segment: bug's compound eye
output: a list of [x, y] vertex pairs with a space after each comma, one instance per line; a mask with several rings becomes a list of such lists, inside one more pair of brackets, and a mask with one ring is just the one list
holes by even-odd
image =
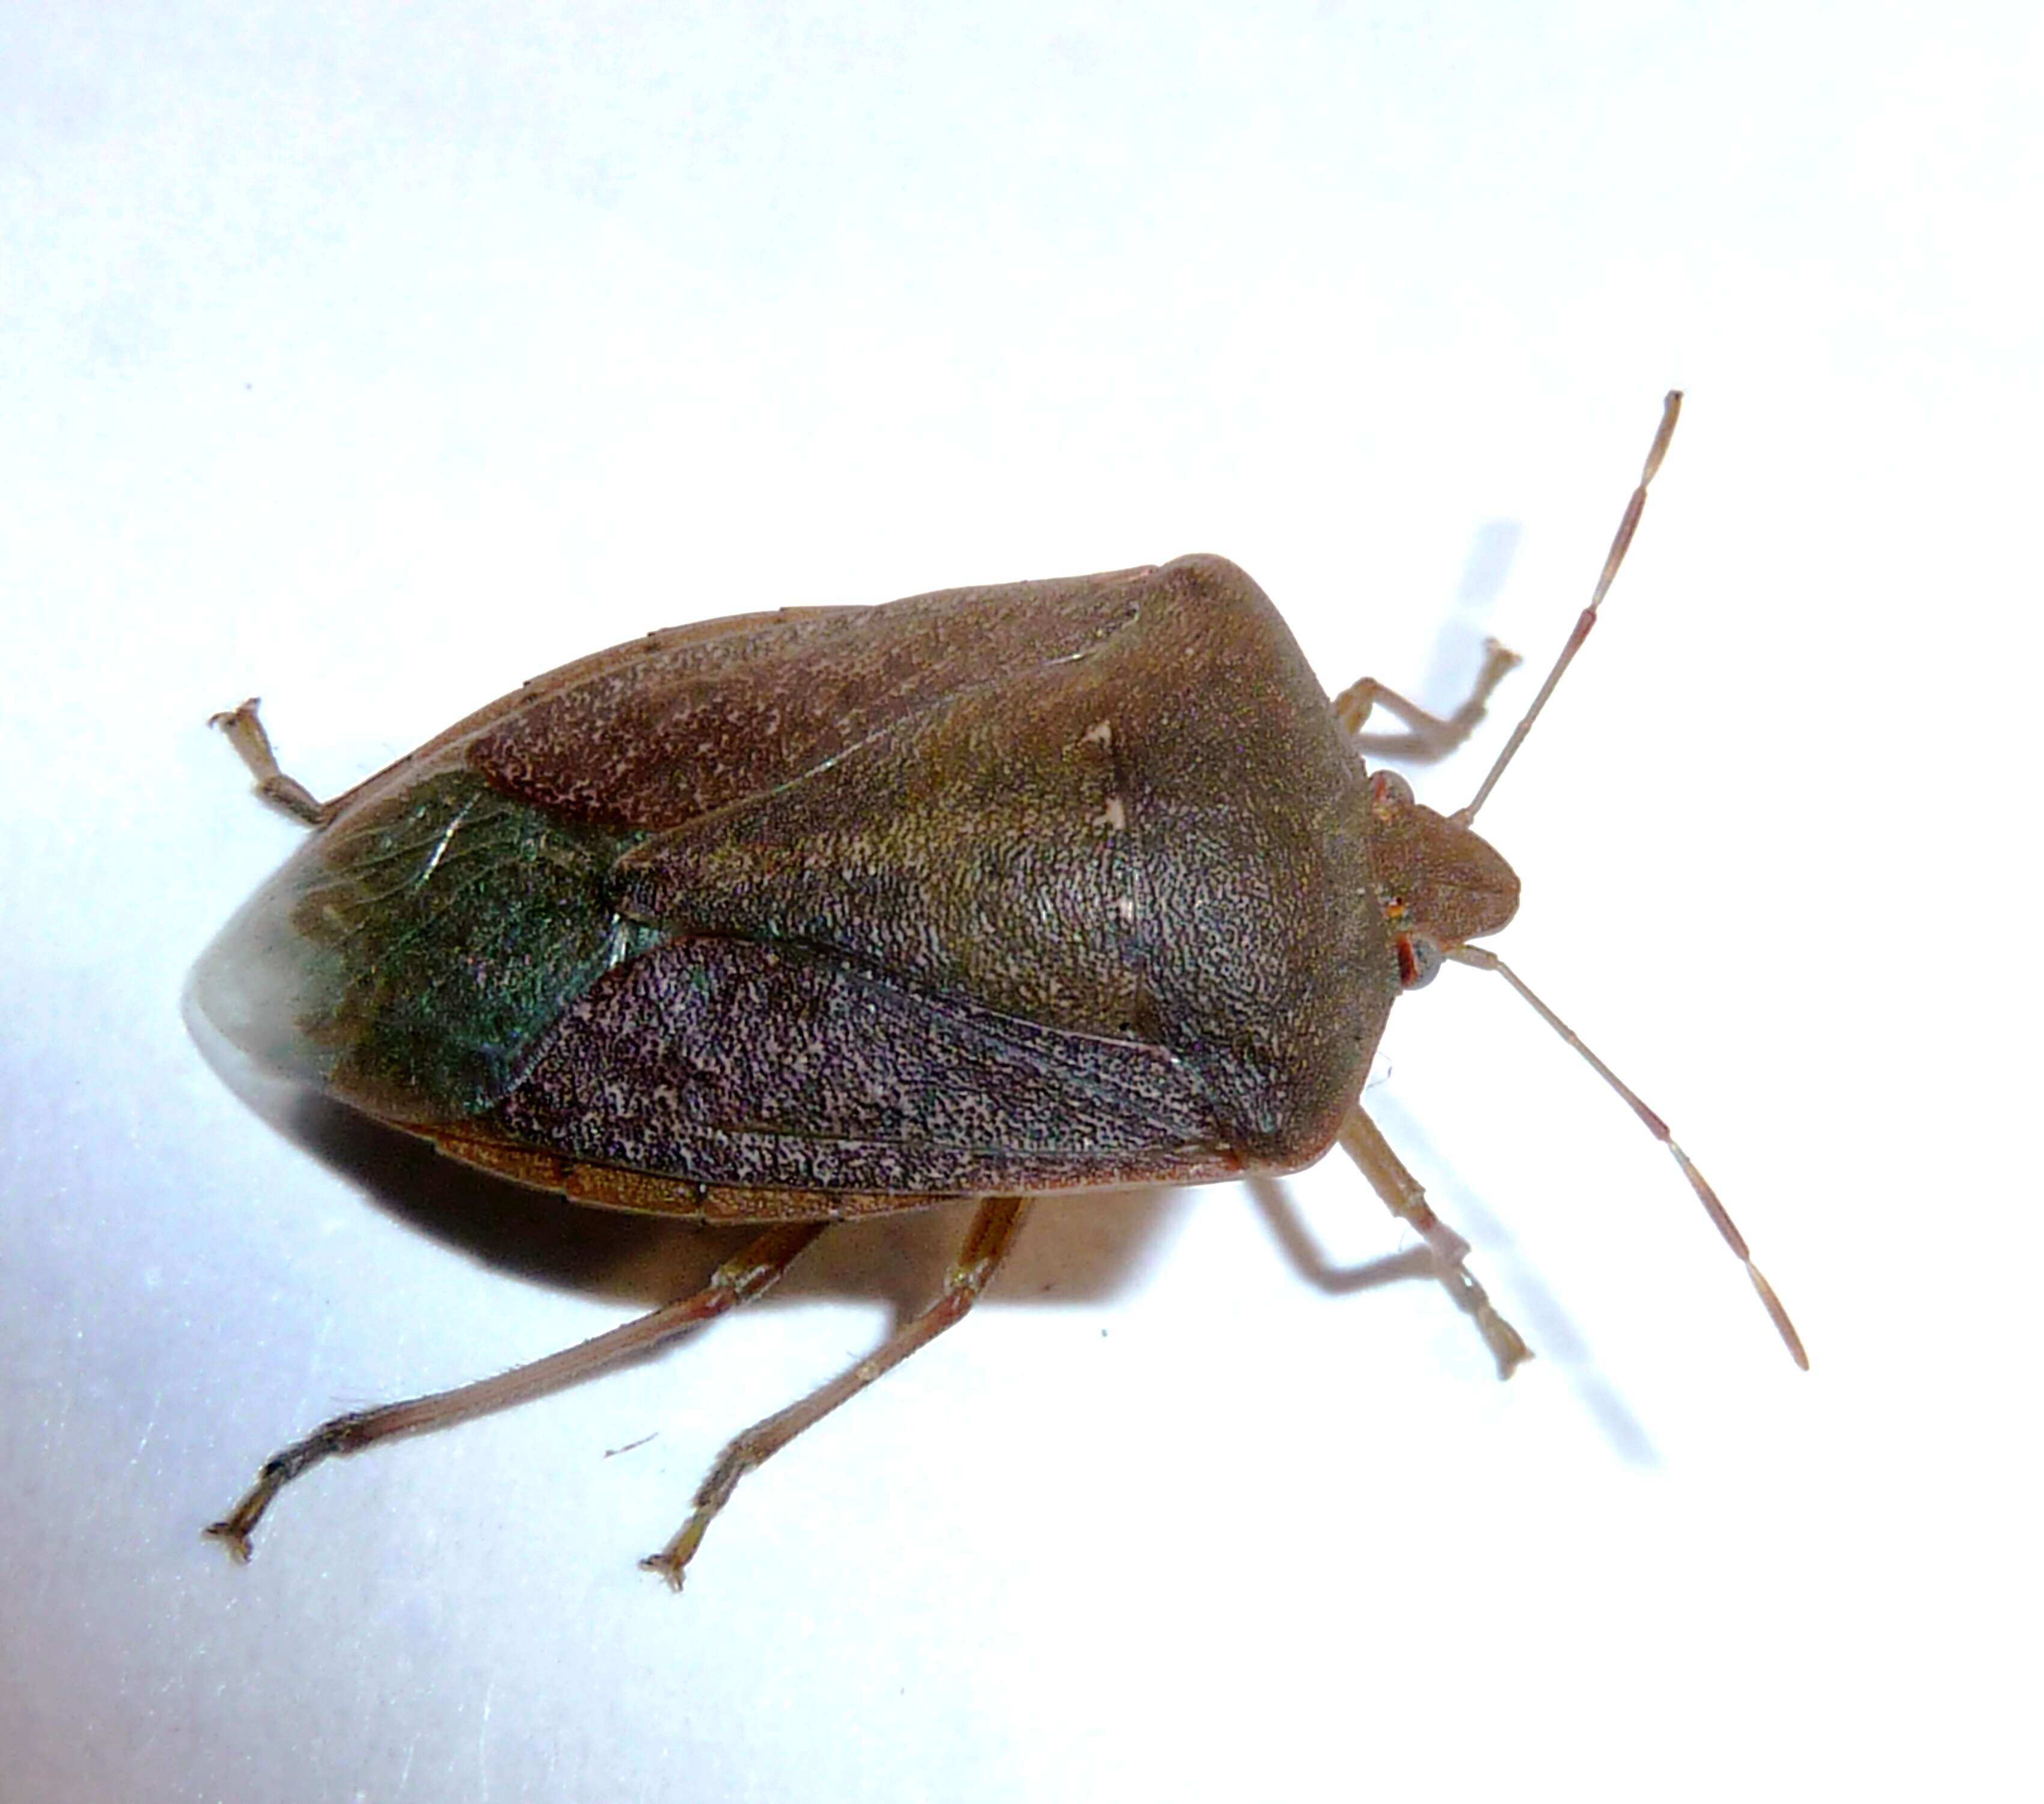
[[1379, 771], [1371, 774], [1371, 794], [1373, 802], [1381, 807], [1412, 807], [1415, 800], [1413, 791], [1406, 779], [1397, 773], [1387, 771]]
[[1445, 961], [1441, 950], [1433, 941], [1423, 937], [1400, 933], [1395, 942], [1401, 988], [1407, 990], [1419, 989], [1431, 983]]

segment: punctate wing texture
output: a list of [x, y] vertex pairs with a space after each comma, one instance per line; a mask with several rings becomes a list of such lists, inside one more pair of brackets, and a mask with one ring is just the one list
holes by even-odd
[[1266, 596], [1233, 564], [1201, 556], [1140, 574], [1026, 587], [1048, 640], [1070, 643], [1061, 609], [1090, 620], [1105, 597], [1133, 612], [1083, 656], [1051, 662], [1004, 651], [1000, 675], [874, 733], [824, 771], [659, 833], [625, 856], [620, 872], [632, 917], [679, 930], [756, 937], [828, 948], [943, 995], [1049, 1026], [1158, 1045], [1182, 1059], [1208, 1094], [1220, 1135], [1248, 1164], [1295, 1164], [1319, 1152], [1354, 1094], [1397, 984], [1371, 897], [1362, 767], [1302, 655]]
[[1011, 686], [1020, 675], [1084, 660], [1139, 619], [1148, 571], [943, 592], [876, 608], [807, 611], [681, 629], [615, 650], [532, 686], [537, 693], [473, 737], [467, 756], [496, 785], [569, 818], [653, 831], [686, 824], [790, 783], [813, 778], [859, 745], [927, 714]]
[[657, 634], [540, 679], [362, 787], [232, 925], [201, 968], [202, 1002], [231, 1039], [377, 1114], [411, 1124], [488, 1120], [519, 1142], [703, 1181], [921, 1191], [1108, 1182], [1302, 1162], [1323, 1148], [1358, 1085], [1397, 984], [1373, 907], [1359, 765], [1291, 637], [1254, 583], [1223, 560], [1193, 557], [1159, 568], [923, 596], [883, 608], [762, 617]]
[[938, 1194], [1124, 1183], [1201, 1168], [1217, 1175], [1231, 1167], [1204, 1091], [1189, 1064], [1155, 1045], [1088, 1037], [983, 1010], [813, 950], [728, 939], [673, 940], [610, 971], [575, 1004], [493, 1118], [516, 1141], [695, 1181], [749, 1187]]

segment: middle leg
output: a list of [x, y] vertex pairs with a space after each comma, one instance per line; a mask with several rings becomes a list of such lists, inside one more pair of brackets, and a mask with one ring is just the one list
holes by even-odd
[[1011, 1248], [1027, 1209], [1021, 1198], [997, 1198], [981, 1203], [939, 1298], [899, 1329], [874, 1352], [797, 1403], [757, 1423], [728, 1442], [700, 1487], [688, 1521], [660, 1552], [640, 1563], [678, 1590], [705, 1532], [744, 1475], [964, 1317], [983, 1290]]

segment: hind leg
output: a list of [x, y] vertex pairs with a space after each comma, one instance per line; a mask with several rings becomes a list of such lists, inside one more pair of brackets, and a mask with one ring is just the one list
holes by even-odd
[[209, 1526], [205, 1533], [225, 1543], [238, 1560], [249, 1558], [252, 1532], [276, 1494], [288, 1483], [328, 1457], [356, 1452], [382, 1441], [451, 1425], [563, 1388], [670, 1341], [755, 1297], [779, 1279], [796, 1256], [824, 1231], [824, 1224], [793, 1224], [774, 1228], [755, 1239], [741, 1253], [720, 1267], [702, 1289], [578, 1344], [489, 1379], [444, 1391], [336, 1417], [271, 1456], [261, 1467], [256, 1481], [228, 1516]]
[[318, 802], [301, 783], [282, 771], [259, 715], [259, 700], [251, 697], [236, 709], [213, 715], [208, 724], [225, 731], [233, 748], [256, 779], [255, 787], [259, 795], [308, 825], [319, 826], [332, 815], [332, 803]]

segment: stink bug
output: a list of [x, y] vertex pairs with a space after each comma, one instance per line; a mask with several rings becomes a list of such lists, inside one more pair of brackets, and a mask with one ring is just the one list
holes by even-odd
[[[1392, 1210], [1420, 1236], [1505, 1375], [1527, 1352], [1357, 1098], [1393, 1000], [1451, 960], [1498, 972], [1608, 1079], [1674, 1156], [1801, 1364], [1796, 1335], [1727, 1215], [1663, 1124], [1492, 953], [1472, 944], [1512, 918], [1518, 880], [1470, 824], [1596, 621], [1675, 425], [1673, 394], [1598, 583], [1555, 666], [1470, 804], [1443, 817], [1362, 754], [1438, 758], [1467, 737], [1512, 658], [1496, 647], [1463, 707], [1435, 718], [1370, 680], [1328, 702], [1270, 601], [1239, 568], [1212, 556], [1080, 578], [938, 592], [870, 609], [790, 610], [655, 633], [533, 681], [337, 799], [321, 803], [279, 770], [252, 702], [218, 718], [270, 799], [315, 830], [202, 958], [194, 994], [210, 1023], [246, 1052], [467, 1162], [579, 1201], [761, 1229], [703, 1289], [582, 1344], [478, 1384], [335, 1418], [273, 1457], [214, 1534], [239, 1555], [276, 1491], [326, 1456], [495, 1410], [646, 1351], [760, 1293], [832, 1221], [974, 1198], [978, 1208], [940, 1297], [866, 1360], [726, 1447], [676, 1537], [645, 1564], [678, 1586], [705, 1529], [743, 1474], [964, 1315], [1001, 1264], [1034, 1193], [1224, 1179], [1306, 1166], [1338, 1139]], [[1359, 734], [1379, 706], [1404, 730]]]

